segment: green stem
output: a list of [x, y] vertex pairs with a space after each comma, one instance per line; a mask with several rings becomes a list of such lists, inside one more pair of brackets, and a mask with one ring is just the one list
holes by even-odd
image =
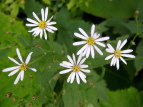
[[47, 54], [45, 52], [43, 55], [30, 63], [28, 65], [32, 64], [39, 60]]

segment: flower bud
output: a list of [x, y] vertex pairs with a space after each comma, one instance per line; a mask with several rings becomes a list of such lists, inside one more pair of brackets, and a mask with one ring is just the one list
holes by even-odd
[[8, 92], [5, 96], [8, 98], [12, 96], [12, 93], [10, 92]]
[[137, 15], [138, 17], [139, 12], [137, 9], [135, 12], [136, 17]]

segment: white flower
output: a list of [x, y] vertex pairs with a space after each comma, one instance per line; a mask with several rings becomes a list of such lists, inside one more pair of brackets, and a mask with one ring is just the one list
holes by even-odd
[[72, 72], [69, 76], [67, 80], [67, 82], [73, 83], [75, 76], [76, 78], [76, 80], [79, 85], [80, 83], [80, 81], [79, 76], [85, 84], [87, 81], [86, 82], [86, 77], [83, 72], [87, 73], [91, 73], [89, 72], [91, 71], [84, 68], [88, 68], [88, 65], [84, 65], [83, 63], [85, 62], [86, 58], [83, 58], [82, 60], [82, 55], [79, 56], [77, 62], [75, 56], [73, 53], [73, 60], [68, 54], [67, 57], [69, 61], [70, 62], [64, 61], [61, 63], [60, 62], [60, 66], [67, 68], [68, 68], [68, 69], [61, 71], [60, 70], [60, 74], [64, 74], [69, 72], [72, 71]]
[[50, 22], [53, 17], [53, 16], [48, 20], [47, 21], [48, 11], [48, 6], [45, 10], [45, 14], [44, 11], [44, 9], [41, 9], [41, 12], [42, 20], [39, 19], [37, 15], [33, 12], [33, 14], [34, 18], [38, 21], [32, 20], [34, 19], [27, 18], [27, 22], [28, 21], [33, 24], [26, 24], [26, 26], [32, 27], [36, 27], [31, 30], [28, 32], [33, 32], [32, 36], [33, 34], [34, 36], [35, 37], [40, 34], [40, 37], [41, 39], [44, 32], [44, 36], [47, 41], [47, 35], [46, 31], [53, 33], [54, 33], [55, 30], [57, 30], [57, 28], [51, 25], [56, 24], [56, 22], [52, 21], [54, 22]]
[[107, 44], [108, 48], [106, 50], [107, 52], [112, 53], [112, 54], [106, 57], [105, 60], [108, 60], [112, 58], [110, 65], [111, 67], [112, 65], [115, 66], [115, 64], [118, 70], [119, 68], [119, 60], [120, 58], [122, 62], [123, 61], [126, 65], [127, 63], [123, 58], [123, 57], [134, 58], [135, 58], [135, 56], [127, 53], [130, 53], [134, 50], [131, 49], [121, 50], [123, 46], [127, 43], [127, 39], [122, 42], [124, 43], [121, 43], [121, 40], [118, 41], [116, 49], [115, 49], [109, 44]]
[[88, 59], [90, 52], [93, 59], [95, 54], [94, 51], [95, 50], [101, 55], [103, 55], [102, 51], [98, 48], [95, 44], [99, 45], [103, 47], [105, 47], [105, 45], [101, 42], [104, 41], [105, 41], [109, 39], [109, 37], [105, 37], [99, 38], [100, 34], [96, 33], [94, 33], [95, 31], [95, 25], [92, 25], [91, 32], [91, 37], [88, 36], [85, 31], [81, 28], [79, 28], [79, 30], [81, 33], [82, 34], [76, 33], [74, 33], [75, 36], [80, 38], [84, 40], [83, 41], [75, 42], [73, 44], [74, 46], [86, 44], [77, 52], [77, 55], [80, 55], [82, 53], [84, 57], [86, 54], [86, 59], [87, 57]]
[[21, 62], [21, 64], [14, 59], [10, 57], [7, 57], [16, 64], [19, 66], [10, 67], [2, 70], [4, 72], [13, 71], [7, 75], [10, 76], [12, 76], [13, 75], [19, 71], [20, 71], [20, 72], [17, 77], [15, 81], [14, 80], [14, 84], [17, 84], [19, 80], [23, 81], [24, 77], [24, 70], [25, 72], [28, 68], [30, 69], [35, 72], [38, 71], [34, 68], [29, 68], [28, 66], [28, 64], [31, 58], [31, 56], [33, 52], [30, 52], [25, 61], [25, 63], [23, 60], [20, 53], [18, 48], [17, 47], [16, 52], [17, 54], [19, 59]]

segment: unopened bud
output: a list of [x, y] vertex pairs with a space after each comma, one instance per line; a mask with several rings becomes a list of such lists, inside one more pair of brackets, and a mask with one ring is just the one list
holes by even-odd
[[8, 92], [5, 96], [8, 98], [12, 96], [12, 93], [10, 92]]
[[31, 75], [30, 73], [29, 76], [32, 80], [33, 76], [32, 73]]
[[16, 101], [18, 99], [16, 98], [12, 98], [12, 101]]
[[10, 24], [14, 24], [15, 23], [11, 20], [10, 19]]
[[22, 88], [24, 88], [24, 85], [19, 86]]
[[30, 101], [27, 105], [29, 106], [27, 107], [32, 107], [33, 103], [31, 102]]
[[11, 34], [11, 32], [6, 32], [7, 34]]
[[135, 12], [136, 17], [137, 15], [138, 17], [139, 12], [137, 9]]
[[131, 41], [131, 45], [136, 45], [134, 41]]
[[37, 96], [33, 96], [32, 99], [32, 100], [36, 100], [37, 98]]

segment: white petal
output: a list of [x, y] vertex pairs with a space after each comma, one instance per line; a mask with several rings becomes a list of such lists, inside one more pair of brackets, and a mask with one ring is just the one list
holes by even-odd
[[123, 62], [124, 63], [127, 65], [127, 63], [121, 56], [120, 58]]
[[23, 62], [23, 60], [21, 56], [20, 52], [18, 48], [16, 48], [16, 52], [21, 62]]
[[110, 50], [115, 51], [113, 47], [109, 44], [107, 44], [107, 45]]
[[79, 30], [87, 39], [88, 37], [88, 36], [85, 31], [81, 28], [79, 28]]
[[15, 69], [17, 70], [13, 70], [10, 74], [9, 72], [8, 76], [12, 76], [13, 75], [19, 71], [19, 69]]
[[72, 72], [69, 76], [67, 80], [68, 83], [70, 81], [72, 76], [74, 72]]
[[80, 65], [80, 68], [88, 68], [88, 65]]
[[117, 71], [119, 68], [119, 58], [118, 60], [117, 58], [116, 63]]
[[81, 71], [85, 72], [86, 73], [90, 73], [90, 70], [81, 69]]
[[73, 72], [70, 83], [73, 83], [75, 76], [75, 72]]
[[104, 59], [107, 60], [111, 59], [111, 58], [115, 55], [113, 54], [108, 56]]
[[121, 53], [130, 53], [134, 50], [130, 49], [125, 50], [121, 51]]
[[44, 9], [41, 9], [41, 11], [42, 21], [44, 21]]
[[27, 57], [25, 63], [28, 64], [31, 58], [31, 56], [33, 52], [30, 52]]
[[76, 64], [76, 59], [74, 54], [72, 55], [74, 64]]
[[34, 68], [28, 68], [35, 72], [36, 72], [38, 71]]
[[101, 41], [105, 41], [109, 39], [109, 37], [103, 37], [95, 40], [99, 42]]
[[17, 84], [21, 76], [21, 72], [20, 72], [17, 77], [15, 81], [14, 80], [14, 84]]
[[114, 56], [111, 61], [110, 66], [112, 66], [115, 61], [115, 56]]
[[99, 38], [100, 34], [96, 33], [93, 34], [95, 35], [91, 36], [95, 39]]
[[114, 53], [114, 51], [108, 48], [106, 48], [106, 51], [110, 53]]
[[55, 22], [51, 22], [47, 23], [47, 25], [52, 25], [57, 23]]
[[32, 22], [30, 23], [37, 24], [38, 26], [38, 22], [34, 21], [33, 19], [27, 18], [27, 21]]
[[24, 70], [22, 70], [21, 73], [21, 81], [23, 81], [24, 77]]
[[90, 46], [91, 50], [90, 48], [92, 58], [94, 58], [94, 53], [95, 55], [94, 50], [93, 46]]
[[74, 42], [73, 45], [76, 46], [81, 45], [86, 43], [86, 41], [81, 41], [79, 42]]
[[87, 77], [81, 72], [78, 72], [79, 75], [83, 82], [86, 83], [87, 82], [85, 78]]
[[118, 60], [120, 59], [115, 57], [113, 64], [114, 67], [117, 62], [117, 60]]
[[47, 28], [44, 28], [49, 32], [54, 33], [51, 29]]
[[93, 23], [91, 30], [91, 36], [93, 36], [95, 31], [95, 25]]
[[103, 55], [102, 51], [96, 46], [94, 45], [95, 50], [101, 55]]
[[105, 44], [104, 44], [100, 42], [94, 42], [97, 44], [103, 47], [106, 47]]
[[82, 54], [80, 55], [79, 56], [76, 64], [79, 64], [82, 58]]
[[87, 45], [86, 49], [81, 53], [84, 57], [87, 53], [87, 51], [89, 47], [89, 45]]
[[45, 28], [44, 30], [44, 35], [46, 41], [47, 39], [47, 34]]
[[[77, 55], [81, 54], [88, 46], [88, 44], [84, 45], [77, 53]], [[84, 56], [84, 55], [83, 54], [83, 56]]]
[[135, 58], [135, 56], [130, 54], [122, 54], [122, 56], [130, 58]]
[[84, 36], [78, 33], [74, 33], [75, 36], [82, 39], [87, 40], [87, 37]]
[[8, 57], [9, 59], [15, 63], [15, 64], [20, 65], [16, 60], [10, 57]]
[[90, 46], [88, 46], [86, 53], [86, 58], [88, 58], [90, 54]]
[[40, 22], [40, 20], [36, 14], [34, 13], [36, 12], [32, 12], [33, 16], [35, 17], [38, 22]]
[[71, 64], [72, 63], [74, 66], [74, 63], [72, 59], [68, 54], [67, 57]]
[[41, 40], [43, 35], [43, 30], [41, 28], [40, 35]]
[[86, 59], [87, 58], [83, 58], [79, 64], [80, 65], [84, 63]]
[[122, 50], [121, 49], [127, 42], [127, 38], [126, 41], [125, 39], [121, 45], [118, 50]]
[[53, 16], [46, 22], [49, 23], [50, 22], [53, 17]]
[[74, 73], [76, 74], [76, 80], [79, 85], [80, 83], [80, 81], [78, 73]]
[[82, 75], [83, 78], [86, 78], [85, 74], [80, 71], [80, 73], [79, 71], [80, 75]]
[[74, 65], [66, 61], [61, 62], [65, 65], [69, 66], [73, 66]]
[[119, 50], [119, 48], [121, 45], [121, 40], [119, 40], [117, 44], [116, 50]]
[[60, 70], [60, 74], [64, 74], [69, 72], [73, 69], [69, 69], [61, 71]]
[[18, 66], [14, 66], [16, 67], [10, 67], [2, 70], [2, 72], [6, 72], [14, 70], [20, 67]]
[[42, 30], [38, 27], [37, 27], [35, 28], [34, 28], [27, 32], [32, 32]]
[[26, 26], [32, 27], [37, 26], [39, 25], [35, 24], [26, 24]]
[[70, 66], [68, 66], [62, 63], [59, 64], [59, 65], [66, 68], [73, 68]]
[[47, 20], [48, 14], [48, 7], [46, 7], [45, 12], [45, 22]]
[[58, 30], [56, 27], [52, 26], [48, 26], [49, 29], [54, 30]]

